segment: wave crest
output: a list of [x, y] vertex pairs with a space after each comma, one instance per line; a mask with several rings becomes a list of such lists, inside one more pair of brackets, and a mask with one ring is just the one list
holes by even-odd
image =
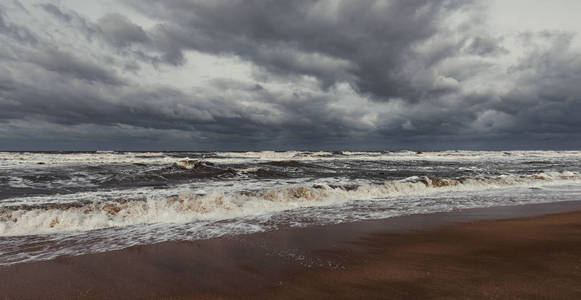
[[525, 175], [479, 176], [467, 178], [442, 178], [422, 176], [416, 176], [396, 181], [388, 181], [380, 184], [342, 185], [325, 184], [284, 186], [270, 189], [230, 192], [217, 189], [206, 193], [195, 192], [183, 193], [163, 198], [155, 198], [149, 197], [126, 199], [121, 198], [99, 203], [77, 203], [7, 206], [0, 208], [0, 236], [30, 235], [70, 231], [84, 231], [112, 227], [119, 227], [145, 223], [163, 223], [190, 222], [200, 220], [220, 220], [272, 213], [293, 208], [328, 205], [356, 200], [383, 199], [396, 196], [415, 195], [446, 191], [461, 191], [496, 188], [511, 186], [528, 186], [532, 187], [550, 184], [564, 184], [581, 180], [581, 175], [573, 172], [550, 172]]

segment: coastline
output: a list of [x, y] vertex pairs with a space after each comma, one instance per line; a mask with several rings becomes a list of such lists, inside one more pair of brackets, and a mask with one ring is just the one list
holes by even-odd
[[0, 290], [5, 298], [295, 298], [303, 297], [332, 298], [521, 298], [525, 297], [554, 298], [581, 298], [581, 287], [577, 283], [581, 281], [581, 201], [574, 201], [504, 207], [481, 208], [433, 214], [395, 217], [386, 219], [302, 228], [287, 228], [275, 231], [188, 242], [169, 242], [89, 255], [60, 257], [50, 261], [24, 263], [0, 268]]

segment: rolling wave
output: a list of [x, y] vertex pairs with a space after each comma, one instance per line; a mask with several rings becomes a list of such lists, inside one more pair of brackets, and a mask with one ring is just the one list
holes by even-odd
[[148, 195], [136, 198], [121, 198], [105, 201], [90, 202], [52, 203], [10, 205], [0, 206], [0, 236], [30, 235], [77, 231], [86, 231], [105, 228], [156, 223], [184, 223], [202, 220], [221, 220], [267, 214], [304, 207], [312, 207], [341, 204], [352, 201], [376, 199], [380, 201], [387, 201], [391, 197], [455, 191], [468, 191], [518, 186], [531, 187], [559, 184], [578, 183], [581, 179], [581, 175], [576, 172], [543, 172], [525, 175], [474, 176], [470, 177], [447, 178], [418, 176], [378, 183], [348, 184], [299, 184], [252, 190], [230, 191], [218, 188], [207, 191], [192, 191], [161, 198]]

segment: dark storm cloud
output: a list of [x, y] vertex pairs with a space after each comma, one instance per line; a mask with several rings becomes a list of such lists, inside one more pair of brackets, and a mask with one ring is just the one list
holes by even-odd
[[104, 68], [92, 62], [84, 60], [70, 53], [53, 49], [45, 49], [41, 54], [30, 58], [30, 61], [36, 63], [47, 70], [67, 75], [77, 79], [82, 79], [90, 81], [98, 81], [110, 84], [120, 84], [121, 80], [117, 77], [113, 71]]
[[[63, 25], [70, 26], [77, 30], [88, 43], [100, 40], [108, 43], [115, 48], [118, 48], [118, 53], [151, 63], [166, 63], [174, 65], [181, 64], [183, 61], [182, 53], [171, 53], [172, 49], [168, 51], [167, 43], [171, 42], [166, 39], [163, 36], [155, 35], [156, 32], [148, 32], [140, 26], [134, 23], [128, 18], [122, 14], [118, 13], [110, 13], [103, 16], [93, 23], [77, 13], [71, 10], [48, 3], [38, 5], [46, 12], [60, 21]], [[141, 48], [130, 49], [131, 45], [139, 45]], [[150, 35], [154, 35], [155, 41], [154, 41]]]
[[[546, 141], [558, 146], [560, 140], [577, 136], [581, 125], [581, 54], [571, 45], [574, 35], [561, 32], [524, 33], [515, 41], [525, 54], [511, 61], [512, 49], [506, 45], [506, 37], [488, 31], [482, 24], [487, 19], [480, 2], [455, 0], [327, 1], [200, 1], [171, 0], [160, 3], [153, 1], [126, 1], [159, 23], [146, 28], [120, 12], [100, 16], [93, 21], [63, 6], [47, 3], [26, 7], [0, 4], [0, 140], [23, 145], [43, 145], [26, 141], [36, 138], [52, 145], [54, 139], [67, 143], [77, 142], [90, 146], [92, 139], [110, 147], [118, 145], [182, 147], [229, 148], [396, 148], [409, 146], [442, 148], [479, 147], [499, 143], [508, 147], [536, 147]], [[187, 51], [197, 51], [217, 57], [239, 60], [251, 66], [253, 78], [237, 79], [226, 74], [190, 88], [156, 81], [158, 74], [197, 64], [187, 59]], [[464, 21], [452, 22], [457, 14], [469, 16]], [[186, 72], [173, 78], [183, 80]]]
[[99, 26], [109, 40], [110, 39], [114, 44], [121, 46], [126, 46], [133, 42], [138, 43], [149, 43], [149, 38], [143, 28], [133, 23], [126, 17], [120, 14], [114, 14], [108, 14], [102, 17], [98, 22]]
[[530, 52], [514, 70], [515, 88], [502, 97], [500, 101], [491, 105], [495, 109], [515, 117], [516, 124], [510, 129], [513, 131], [547, 133], [577, 133], [581, 127], [581, 120], [578, 116], [581, 111], [581, 65], [581, 57], [579, 51], [570, 46], [574, 35], [566, 33], [554, 33], [546, 32], [522, 37], [528, 40], [527, 45]]
[[[25, 119], [64, 125], [91, 124], [103, 125], [122, 124], [145, 128], [191, 130], [203, 131], [206, 135], [228, 139], [233, 136], [270, 138], [280, 135], [286, 135], [298, 138], [322, 136], [343, 135], [347, 132], [343, 116], [335, 115], [325, 104], [332, 100], [327, 96], [296, 93], [271, 93], [258, 84], [248, 84], [229, 79], [213, 80], [206, 90], [185, 93], [175, 88], [158, 85], [147, 87], [131, 85], [117, 76], [113, 62], [106, 56], [94, 58], [97, 54], [75, 52], [57, 44], [58, 40], [42, 39], [42, 50], [26, 47], [17, 55], [13, 54], [24, 45], [13, 40], [2, 50], [12, 56], [11, 64], [7, 64], [1, 78], [2, 86], [0, 106], [1, 110], [0, 117], [6, 120]], [[171, 44], [162, 42], [159, 32], [164, 26], [160, 26], [147, 33], [121, 15], [108, 15], [100, 19], [97, 27], [73, 13], [52, 5], [44, 5], [40, 7], [52, 15], [60, 22], [68, 24], [84, 24], [76, 28], [88, 43], [100, 38], [105, 42], [110, 42], [116, 47], [127, 47], [129, 43]], [[222, 94], [225, 89], [237, 95], [235, 100]], [[238, 99], [245, 99], [245, 103], [239, 104]], [[154, 36], [156, 41], [150, 40], [147, 36]], [[100, 64], [94, 63], [95, 59], [100, 59]]]
[[[254, 62], [272, 73], [306, 75], [313, 75], [326, 87], [340, 81], [348, 80], [362, 92], [369, 93], [383, 100], [392, 97], [418, 98], [426, 90], [425, 86], [409, 86], [410, 76], [406, 69], [409, 61], [418, 59], [412, 48], [416, 44], [428, 39], [437, 33], [446, 17], [453, 12], [471, 5], [471, 1], [440, 0], [436, 1], [418, 0], [370, 1], [182, 1], [178, 0], [161, 3], [153, 1], [136, 1], [132, 3], [147, 13], [168, 22], [157, 32], [173, 47], [166, 52], [176, 54], [188, 48], [213, 53], [227, 53], [239, 55]], [[450, 45], [446, 50], [451, 51], [457, 45]]]

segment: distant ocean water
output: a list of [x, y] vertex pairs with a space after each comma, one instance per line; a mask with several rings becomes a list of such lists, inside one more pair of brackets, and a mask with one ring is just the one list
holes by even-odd
[[382, 152], [303, 152], [299, 151], [271, 152], [106, 152], [0, 152], [0, 265], [55, 258], [61, 255], [75, 255], [100, 252], [165, 241], [202, 239], [270, 230], [285, 226], [306, 226], [480, 207], [581, 200], [581, 151], [450, 151], [421, 153], [412, 151]]

